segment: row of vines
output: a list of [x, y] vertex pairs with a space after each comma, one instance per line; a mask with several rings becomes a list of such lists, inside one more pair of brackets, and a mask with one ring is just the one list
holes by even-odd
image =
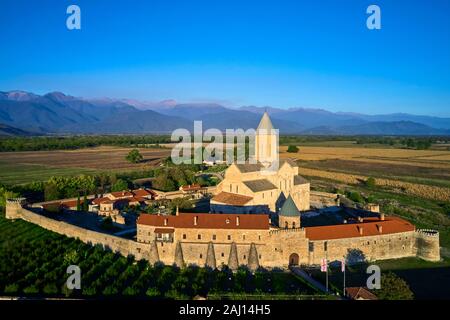
[[[211, 270], [192, 266], [182, 269], [173, 266], [151, 265], [144, 260], [136, 261], [131, 257], [126, 258], [97, 246], [92, 246], [43, 229], [27, 222], [6, 220], [2, 214], [0, 218], [0, 294], [7, 296], [32, 296], [89, 298], [110, 297], [191, 299], [196, 296], [206, 296], [210, 294], [238, 293], [245, 294], [289, 294], [293, 295], [314, 294], [315, 292], [300, 280], [289, 274], [261, 271], [253, 274], [243, 268], [234, 274], [225, 267], [221, 270]], [[68, 290], [66, 284], [67, 278], [71, 275], [66, 273], [68, 265], [78, 265], [81, 270], [81, 289]]]

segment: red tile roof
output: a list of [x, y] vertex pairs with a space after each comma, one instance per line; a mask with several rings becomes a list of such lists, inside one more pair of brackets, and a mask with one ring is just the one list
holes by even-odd
[[239, 206], [243, 206], [253, 199], [252, 197], [236, 194], [225, 192], [221, 192], [215, 196], [210, 200], [213, 201], [230, 205]]
[[[386, 219], [382, 220], [375, 218], [364, 219], [362, 223], [356, 223], [335, 225], [311, 227], [305, 227], [306, 237], [312, 240], [325, 240], [347, 238], [366, 236], [373, 236], [377, 235], [398, 233], [410, 231], [414, 231], [416, 227], [407, 221], [397, 217], [386, 217]], [[362, 235], [359, 233], [362, 227]]]
[[128, 191], [116, 191], [118, 192], [113, 192], [109, 193], [114, 197], [117, 198], [132, 197], [133, 195], [134, 194]]
[[114, 204], [119, 200], [114, 200], [109, 199], [102, 201], [101, 204]]
[[57, 201], [53, 202], [49, 202], [42, 205], [42, 206], [45, 210], [46, 208], [58, 206], [58, 207], [61, 206], [61, 202]]
[[[60, 202], [60, 206], [68, 208], [77, 207], [77, 200], [70, 200], [68, 201], [64, 201]], [[80, 199], [80, 205], [83, 205], [83, 199]]]
[[203, 188], [198, 184], [193, 184], [191, 185], [185, 185], [180, 187], [181, 190], [184, 191], [195, 191]]
[[112, 201], [108, 198], [106, 197], [102, 197], [100, 198], [96, 198], [92, 200], [92, 204], [97, 205], [101, 203], [107, 202], [108, 201]]
[[363, 287], [349, 287], [345, 290], [347, 296], [352, 299], [357, 300], [361, 299], [366, 300], [378, 300], [377, 296], [372, 293], [365, 288]]
[[[265, 214], [245, 214], [241, 215], [235, 214], [223, 214], [201, 213], [181, 213], [177, 216], [168, 216], [149, 214], [141, 214], [137, 221], [137, 224], [159, 227], [185, 228], [212, 229], [246, 229], [269, 230], [269, 217]], [[195, 224], [195, 217], [197, 217], [197, 224]], [[237, 226], [237, 219], [239, 220], [239, 224]], [[166, 218], [167, 220], [165, 225], [164, 223]]]
[[138, 190], [133, 190], [132, 193], [133, 193], [135, 197], [145, 197], [157, 195], [156, 194], [155, 192], [144, 189], [136, 189]]
[[123, 200], [125, 200], [129, 202], [143, 202], [147, 200], [148, 199], [141, 197], [137, 197], [136, 196], [129, 198]]

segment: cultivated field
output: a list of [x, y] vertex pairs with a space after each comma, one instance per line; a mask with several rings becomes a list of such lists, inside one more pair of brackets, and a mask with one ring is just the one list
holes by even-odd
[[331, 147], [301, 146], [298, 153], [286, 153], [287, 147], [281, 146], [280, 158], [294, 158], [300, 161], [300, 173], [306, 176], [313, 176], [337, 181], [349, 184], [359, 184], [370, 176], [376, 178], [377, 185], [387, 187], [397, 191], [416, 196], [443, 201], [450, 201], [450, 151], [432, 150], [417, 150], [386, 148]]
[[133, 164], [125, 160], [125, 157], [132, 148], [106, 147], [100, 147], [74, 150], [54, 151], [4, 152], [0, 154], [0, 182], [8, 184], [22, 183], [39, 180], [45, 180], [54, 175], [70, 175], [103, 171], [117, 171], [136, 170], [153, 167], [159, 164], [161, 160], [170, 155], [170, 150], [166, 149], [139, 149], [144, 158], [143, 162], [138, 164]]

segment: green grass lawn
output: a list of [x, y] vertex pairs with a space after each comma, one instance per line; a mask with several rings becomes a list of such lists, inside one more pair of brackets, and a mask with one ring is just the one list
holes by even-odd
[[31, 164], [14, 164], [2, 162], [0, 160], [0, 183], [11, 185], [27, 183], [35, 181], [43, 181], [47, 180], [52, 176], [69, 176], [81, 174], [88, 174], [98, 172], [98, 170], [82, 168], [65, 168]]
[[378, 265], [381, 269], [385, 271], [389, 270], [392, 271], [397, 270], [414, 269], [435, 268], [450, 267], [450, 258], [443, 258], [442, 261], [437, 262], [433, 262], [427, 261], [417, 258], [412, 257], [410, 258], [394, 259], [386, 260], [382, 260], [374, 262], [374, 264]]

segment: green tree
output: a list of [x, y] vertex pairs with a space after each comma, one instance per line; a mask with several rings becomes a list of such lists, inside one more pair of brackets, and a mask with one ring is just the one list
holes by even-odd
[[351, 200], [358, 203], [364, 203], [364, 199], [361, 194], [355, 191], [356, 192], [347, 192], [347, 197]]
[[81, 206], [80, 195], [78, 194], [76, 206], [77, 210], [76, 208], [77, 211], [81, 211]]
[[298, 153], [299, 149], [297, 146], [293, 145], [289, 145], [288, 150], [287, 148], [287, 152], [292, 153]]
[[82, 207], [83, 207], [83, 211], [87, 212], [89, 209], [87, 197], [86, 193], [85, 193], [83, 198], [83, 202]]
[[61, 193], [58, 187], [55, 183], [47, 183], [44, 188], [44, 196], [46, 201], [61, 199], [62, 197]]
[[106, 217], [102, 220], [101, 227], [102, 228], [105, 230], [112, 230], [113, 228], [113, 223], [112, 218], [108, 216], [109, 217]]
[[128, 183], [124, 180], [122, 179], [118, 179], [111, 187], [111, 191], [115, 192], [116, 191], [120, 191], [127, 190], [129, 186], [128, 187]]
[[188, 198], [190, 197], [184, 197], [182, 198], [176, 198], [171, 201], [169, 205], [171, 212], [173, 215], [176, 211], [176, 207], [178, 207], [180, 211], [181, 210], [187, 210], [192, 209], [193, 205], [193, 202]]
[[146, 292], [147, 297], [152, 298], [156, 298], [161, 296], [161, 292], [155, 287], [150, 287]]
[[375, 178], [371, 177], [367, 178], [367, 179], [365, 183], [368, 188], [374, 188], [376, 186], [376, 182]]
[[130, 151], [126, 157], [126, 160], [132, 163], [138, 163], [142, 161], [143, 160], [143, 156], [140, 153], [138, 149], [134, 149]]
[[173, 191], [177, 189], [176, 184], [168, 174], [169, 173], [162, 173], [157, 176], [152, 182], [152, 187], [159, 190], [166, 191]]
[[19, 196], [19, 194], [8, 190], [4, 187], [0, 186], [0, 207], [5, 207], [6, 205], [6, 199], [11, 198], [15, 198]]
[[10, 294], [14, 294], [18, 293], [19, 289], [19, 288], [18, 284], [14, 283], [13, 284], [7, 285], [4, 290], [5, 293]]
[[381, 275], [381, 289], [373, 292], [379, 297], [377, 298], [384, 300], [412, 300], [414, 297], [413, 293], [410, 289], [406, 281], [399, 277], [393, 272], [388, 272]]
[[55, 283], [49, 283], [44, 286], [43, 291], [46, 295], [56, 295], [58, 293], [58, 289]]

